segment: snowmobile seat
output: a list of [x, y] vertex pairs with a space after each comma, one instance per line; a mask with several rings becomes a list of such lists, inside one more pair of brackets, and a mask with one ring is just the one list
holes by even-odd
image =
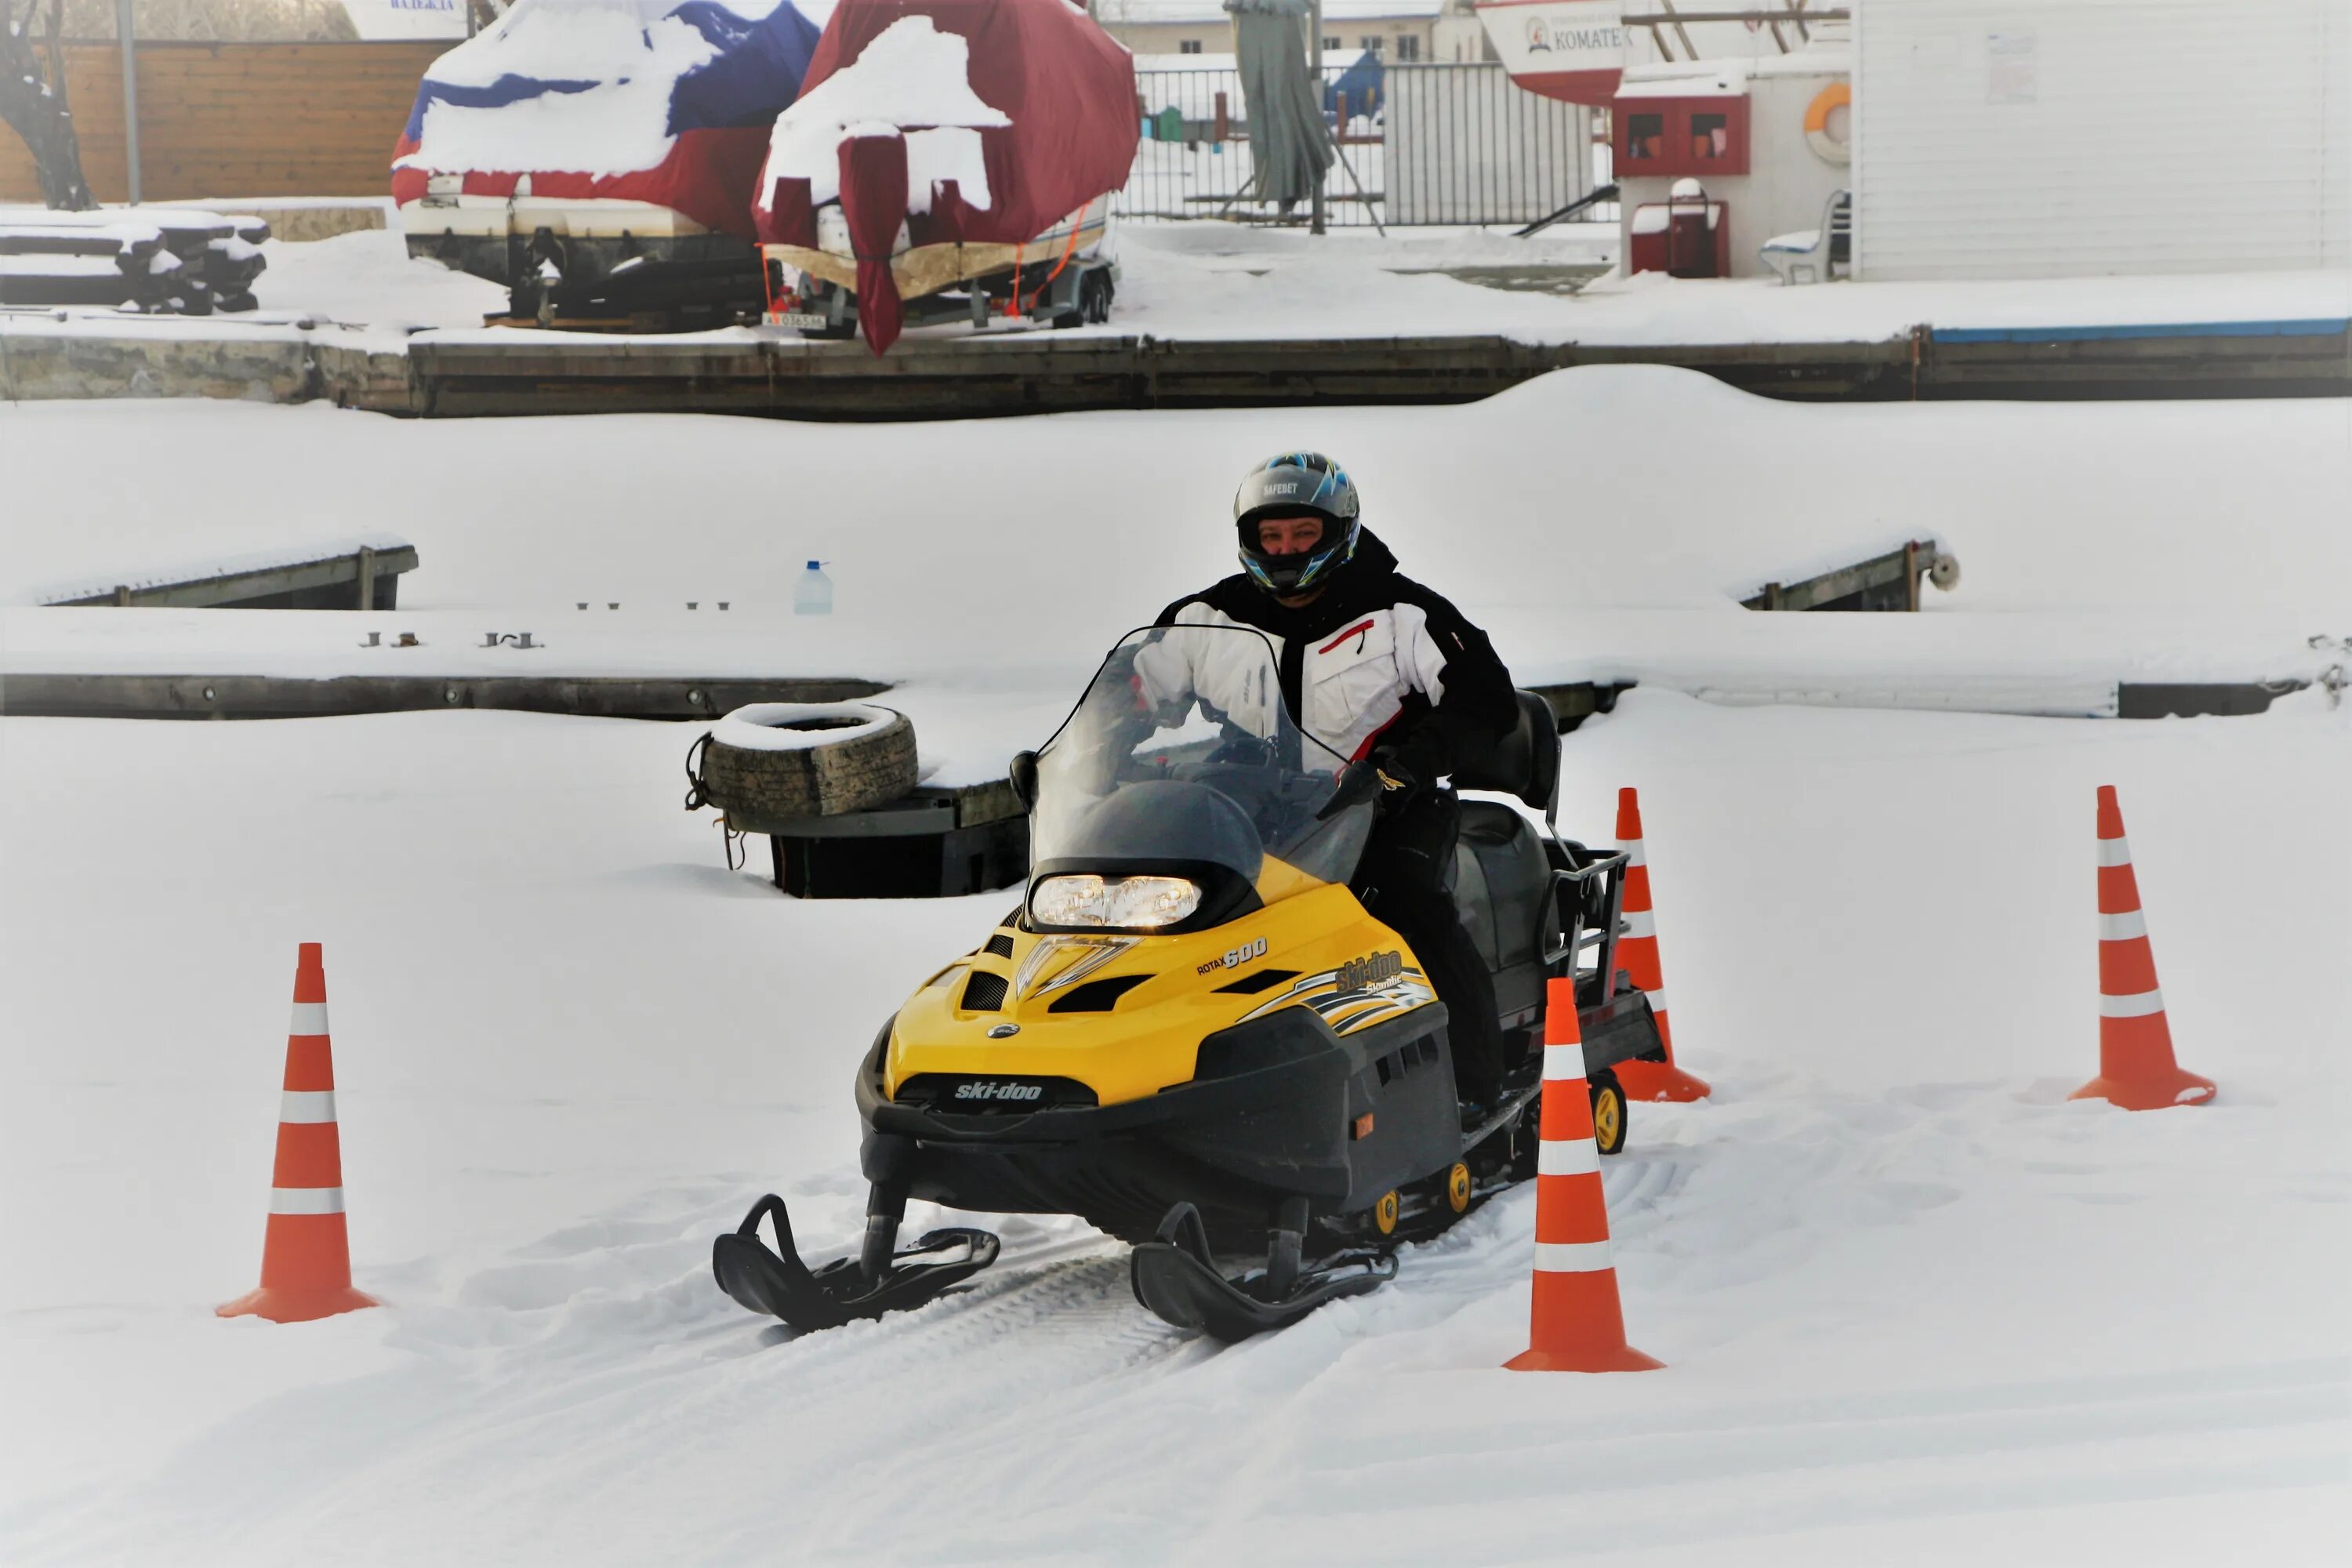
[[[1496, 801], [1465, 800], [1455, 852], [1453, 894], [1464, 924], [1494, 979], [1498, 1021], [1508, 1030], [1540, 1016], [1546, 952], [1553, 936], [1552, 868], [1534, 827], [1514, 808]], [[1507, 794], [1548, 815], [1554, 805], [1559, 766], [1557, 724], [1549, 703], [1536, 694], [1517, 692], [1518, 718], [1513, 731], [1486, 757], [1454, 773], [1455, 787]]]
[[1454, 784], [1458, 788], [1511, 794], [1535, 810], [1549, 811], [1557, 790], [1559, 768], [1559, 728], [1549, 704], [1536, 693], [1521, 690], [1515, 693], [1518, 710], [1517, 726], [1489, 753], [1454, 770]]

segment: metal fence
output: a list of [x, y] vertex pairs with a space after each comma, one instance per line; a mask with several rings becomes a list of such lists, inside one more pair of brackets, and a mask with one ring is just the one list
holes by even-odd
[[[1341, 156], [1324, 179], [1327, 223], [1333, 226], [1515, 224], [1544, 217], [1588, 194], [1594, 184], [1591, 110], [1526, 92], [1495, 63], [1394, 65], [1370, 71], [1360, 62], [1325, 68], [1325, 110]], [[1139, 70], [1137, 108], [1143, 136], [1128, 183], [1114, 198], [1113, 210], [1124, 218], [1226, 217], [1262, 223], [1306, 223], [1306, 204], [1286, 213], [1252, 191], [1248, 108], [1236, 69], [1225, 68]], [[1580, 214], [1587, 221], [1614, 221], [1614, 212]]]

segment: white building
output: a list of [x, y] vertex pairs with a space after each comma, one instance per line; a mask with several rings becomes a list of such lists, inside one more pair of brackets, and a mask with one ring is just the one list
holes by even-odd
[[[1234, 48], [1230, 17], [1220, 0], [1096, 0], [1092, 14], [1108, 33], [1136, 55], [1230, 55]], [[1419, 62], [1433, 58], [1433, 30], [1443, 0], [1325, 0], [1323, 6], [1323, 47], [1328, 63], [1341, 63], [1369, 50], [1391, 62]]]
[[1790, 53], [1628, 67], [1611, 107], [1613, 170], [1619, 187], [1624, 270], [1665, 270], [1669, 195], [1676, 184], [1696, 180], [1706, 195], [1716, 258], [1708, 276], [1769, 276], [1759, 252], [1766, 239], [1819, 226], [1832, 195], [1850, 184], [1849, 53], [1841, 36]]
[[2352, 267], [2352, 0], [1853, 0], [1854, 273], [1872, 279], [2016, 278]]

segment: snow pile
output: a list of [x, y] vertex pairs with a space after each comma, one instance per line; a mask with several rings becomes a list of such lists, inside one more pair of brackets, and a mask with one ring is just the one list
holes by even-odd
[[[667, 159], [675, 144], [672, 100], [677, 80], [721, 58], [726, 14], [745, 24], [767, 17], [786, 0], [707, 0], [687, 6], [675, 0], [521, 0], [494, 25], [435, 62], [425, 80], [433, 100], [424, 108], [418, 147], [394, 164], [447, 174], [547, 170], [610, 176], [652, 169]], [[797, 8], [821, 26], [826, 6], [802, 5]]]
[[751, 704], [726, 713], [710, 727], [712, 742], [742, 750], [774, 752], [798, 751], [841, 743], [883, 731], [900, 717], [893, 710], [859, 702], [804, 704], [795, 703]]
[[364, 324], [398, 333], [431, 327], [478, 328], [487, 316], [506, 314], [509, 298], [505, 287], [408, 254], [404, 236], [395, 229], [372, 229], [299, 244], [272, 240], [264, 245], [269, 264], [254, 289], [262, 310], [299, 312], [320, 321]]
[[668, 129], [671, 88], [676, 78], [715, 58], [718, 51], [698, 31], [672, 16], [640, 18], [601, 6], [585, 14], [516, 10], [480, 37], [488, 47], [469, 59], [470, 49], [457, 50], [436, 72], [451, 86], [485, 85], [516, 72], [506, 68], [499, 46], [512, 44], [517, 53], [538, 56], [552, 34], [562, 52], [591, 56], [605, 62], [626, 61], [611, 79], [551, 83], [548, 90], [524, 102], [477, 108], [442, 98], [425, 109], [420, 147], [401, 163], [446, 173], [491, 172], [526, 166], [607, 175], [651, 168], [667, 155], [673, 143]]
[[981, 100], [969, 82], [970, 46], [964, 36], [939, 31], [929, 16], [917, 15], [895, 22], [876, 37], [856, 58], [800, 98], [778, 118], [756, 200], [761, 210], [772, 211], [775, 181], [787, 178], [807, 179], [812, 206], [839, 199], [839, 145], [849, 138], [903, 135], [907, 147], [908, 211], [928, 214], [937, 184], [953, 180], [968, 205], [985, 210], [992, 202], [979, 128], [1010, 126], [1011, 118]]

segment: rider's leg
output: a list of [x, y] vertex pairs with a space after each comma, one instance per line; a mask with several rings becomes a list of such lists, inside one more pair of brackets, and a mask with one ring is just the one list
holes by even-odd
[[1490, 977], [1484, 958], [1460, 921], [1451, 892], [1452, 855], [1459, 822], [1459, 801], [1449, 793], [1433, 795], [1376, 826], [1356, 885], [1372, 897], [1371, 912], [1406, 939], [1448, 1012], [1450, 1046], [1459, 1092], [1465, 1100], [1491, 1103], [1498, 1090], [1502, 1073], [1502, 1044]]

